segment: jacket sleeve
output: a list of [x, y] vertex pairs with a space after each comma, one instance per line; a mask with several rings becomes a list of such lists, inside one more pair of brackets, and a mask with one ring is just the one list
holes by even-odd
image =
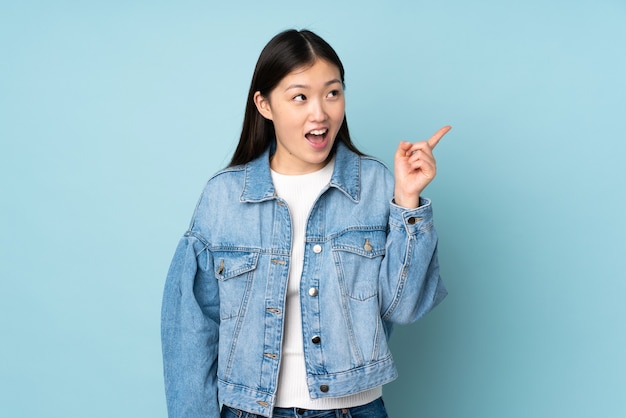
[[447, 291], [440, 277], [437, 253], [437, 236], [433, 223], [432, 209], [430, 200], [421, 198], [419, 207], [415, 209], [408, 209], [397, 206], [392, 200], [390, 204], [389, 231], [387, 239], [385, 256], [382, 262], [379, 284], [379, 294], [382, 319], [396, 323], [409, 323], [415, 321], [430, 311], [447, 295]]
[[200, 237], [188, 232], [179, 242], [167, 276], [164, 292], [161, 317], [161, 331], [165, 387], [169, 418], [218, 418], [220, 414], [217, 393], [217, 370], [219, 311], [219, 295], [215, 277], [211, 274], [213, 270], [212, 258], [206, 244]]

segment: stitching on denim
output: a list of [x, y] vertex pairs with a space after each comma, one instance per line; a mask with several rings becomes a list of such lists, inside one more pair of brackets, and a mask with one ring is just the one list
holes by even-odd
[[415, 240], [413, 236], [409, 236], [407, 247], [402, 268], [400, 272], [400, 276], [396, 290], [395, 294], [394, 299], [387, 310], [384, 313], [382, 317], [383, 320], [388, 320], [393, 314], [400, 302], [402, 295], [407, 279], [407, 274], [409, 267], [411, 259], [410, 254], [412, 254], [414, 245], [415, 245]]

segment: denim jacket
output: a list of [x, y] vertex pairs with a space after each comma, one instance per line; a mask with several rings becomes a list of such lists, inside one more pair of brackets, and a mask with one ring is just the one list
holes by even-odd
[[[179, 242], [166, 279], [162, 310], [162, 343], [167, 404], [170, 418], [219, 418], [219, 403], [271, 418], [275, 401], [281, 353], [292, 230], [289, 208], [276, 194], [271, 178], [268, 149], [262, 156], [247, 164], [224, 169], [209, 180], [197, 205], [190, 227]], [[394, 178], [382, 163], [372, 158], [357, 155], [338, 142], [335, 166], [330, 182], [315, 201], [307, 222], [304, 262], [300, 290], [304, 353], [310, 397], [340, 397], [369, 389], [392, 381], [398, 375], [387, 344], [393, 323], [407, 323], [417, 320], [441, 301], [447, 293], [439, 275], [436, 234], [433, 224], [430, 200], [422, 199], [418, 209], [406, 209], [393, 204]]]

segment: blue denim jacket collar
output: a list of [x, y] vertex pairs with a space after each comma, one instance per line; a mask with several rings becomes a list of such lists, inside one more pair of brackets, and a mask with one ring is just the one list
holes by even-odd
[[[270, 147], [260, 156], [246, 165], [245, 179], [244, 188], [241, 197], [241, 202], [259, 202], [271, 199], [275, 197], [275, 191], [271, 176], [269, 161], [271, 153], [274, 147]], [[335, 187], [340, 190], [353, 201], [358, 203], [360, 200], [360, 157], [356, 154], [352, 152], [342, 143], [338, 142], [336, 146], [335, 168], [330, 181], [330, 186]]]

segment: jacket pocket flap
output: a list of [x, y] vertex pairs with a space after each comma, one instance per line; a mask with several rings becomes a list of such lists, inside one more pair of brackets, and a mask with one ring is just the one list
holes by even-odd
[[214, 270], [216, 278], [222, 280], [226, 280], [253, 270], [257, 267], [259, 252], [239, 251], [218, 251], [213, 253], [214, 257]]
[[383, 255], [385, 254], [386, 239], [386, 235], [385, 231], [379, 230], [350, 230], [335, 238], [332, 243], [333, 250], [346, 251], [366, 257], [371, 258]]

